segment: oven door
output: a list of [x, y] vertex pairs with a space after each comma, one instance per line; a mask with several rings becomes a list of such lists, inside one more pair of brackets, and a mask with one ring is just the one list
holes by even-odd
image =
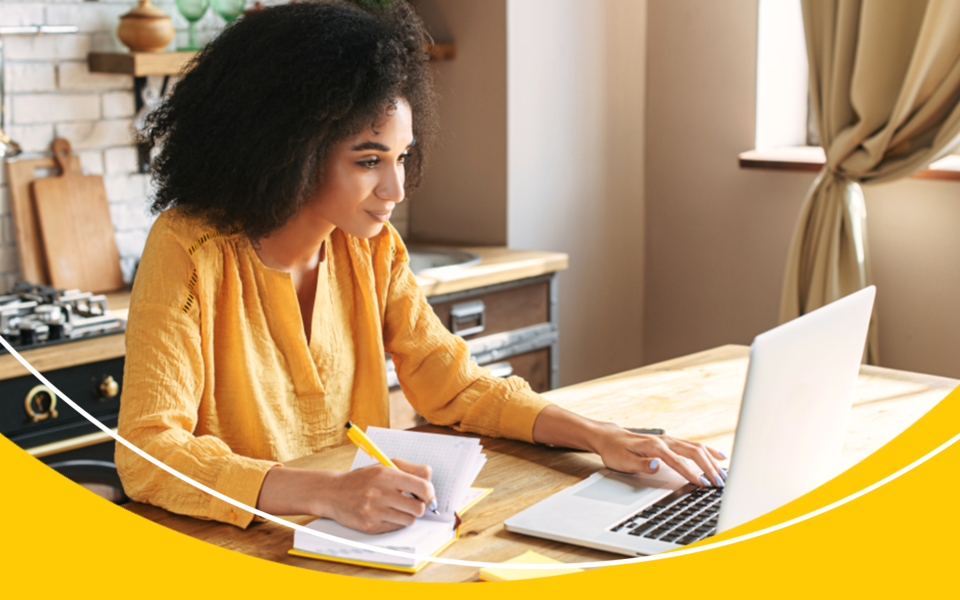
[[112, 440], [38, 458], [43, 462], [56, 471], [90, 491], [116, 504], [122, 504], [129, 501], [123, 490], [113, 457], [115, 442]]
[[[55, 470], [110, 501], [119, 503], [127, 501], [114, 466], [114, 440], [91, 423], [29, 374], [0, 381], [0, 433]], [[117, 427], [124, 358], [118, 358], [48, 371], [45, 376], [76, 403], [108, 427]]]

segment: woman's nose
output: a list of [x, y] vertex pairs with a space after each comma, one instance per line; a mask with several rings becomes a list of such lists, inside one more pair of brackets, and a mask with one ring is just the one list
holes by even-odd
[[376, 189], [376, 195], [382, 199], [398, 203], [402, 202], [405, 197], [404, 182], [405, 178], [404, 167], [402, 164], [397, 164], [394, 168], [385, 170], [384, 176], [381, 180], [379, 185]]

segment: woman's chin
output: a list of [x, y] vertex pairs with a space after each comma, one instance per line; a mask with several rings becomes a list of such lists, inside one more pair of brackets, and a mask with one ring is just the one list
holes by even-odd
[[386, 223], [378, 223], [371, 226], [351, 227], [339, 228], [343, 231], [357, 238], [364, 239], [369, 239], [375, 237], [381, 233], [386, 225]]

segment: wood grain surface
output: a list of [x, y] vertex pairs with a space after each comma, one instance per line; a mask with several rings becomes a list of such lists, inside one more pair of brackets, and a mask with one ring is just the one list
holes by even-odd
[[[547, 393], [547, 397], [562, 406], [594, 418], [612, 420], [626, 426], [664, 427], [671, 435], [704, 442], [730, 453], [748, 359], [748, 348], [739, 345], [722, 347]], [[620, 556], [507, 532], [502, 525], [506, 518], [554, 493], [578, 482], [603, 466], [595, 455], [498, 439], [480, 437], [488, 460], [475, 484], [495, 490], [465, 515], [460, 539], [442, 554], [446, 558], [502, 563], [530, 549], [566, 563], [621, 558]], [[862, 367], [844, 455], [848, 467], [871, 453], [905, 429], [960, 384], [957, 380], [873, 367]], [[293, 531], [270, 522], [252, 524], [246, 531], [228, 525], [176, 515], [152, 506], [134, 503], [126, 506], [130, 511], [192, 537], [260, 558], [309, 569], [381, 579], [446, 582], [478, 581], [477, 569], [433, 563], [415, 576], [289, 556]], [[290, 461], [291, 467], [347, 470], [357, 449], [347, 446]], [[417, 430], [460, 435], [448, 429], [425, 425]], [[294, 516], [293, 521], [304, 524], [312, 518]]]
[[116, 291], [124, 286], [116, 240], [103, 180], [99, 175], [83, 175], [69, 171], [70, 145], [65, 139], [59, 138], [53, 141], [54, 156], [63, 172], [58, 176], [34, 180], [32, 185], [51, 285], [60, 288], [97, 292]]
[[568, 265], [568, 256], [562, 253], [516, 250], [503, 247], [464, 247], [460, 249], [476, 253], [481, 257], [481, 264], [437, 276], [417, 275], [416, 280], [427, 297], [481, 287], [544, 274], [566, 269]]
[[197, 52], [187, 51], [185, 52], [145, 52], [111, 53], [93, 52], [88, 55], [88, 65], [90, 72], [125, 74], [139, 77], [154, 75], [177, 75], [195, 56]]
[[[7, 171], [9, 183], [9, 194], [17, 244], [21, 278], [25, 281], [42, 284], [50, 284], [49, 279], [31, 187], [34, 180], [60, 172], [56, 160], [52, 157], [29, 159], [13, 159], [7, 161]], [[78, 174], [82, 172], [79, 157], [71, 156], [68, 170]]]
[[[823, 148], [816, 146], [796, 146], [759, 150], [755, 149], [740, 153], [738, 157], [740, 168], [785, 170], [813, 172], [819, 172], [825, 163], [825, 154]], [[960, 180], [960, 154], [951, 154], [935, 162], [919, 172], [914, 173], [909, 177], [945, 180]]]
[[[91, 52], [88, 56], [88, 67], [91, 72], [125, 74], [139, 77], [155, 75], [179, 75], [196, 55], [196, 51], [179, 51], [177, 52]], [[456, 59], [456, 45], [451, 43], [429, 45], [424, 47], [431, 61], [446, 61]]]

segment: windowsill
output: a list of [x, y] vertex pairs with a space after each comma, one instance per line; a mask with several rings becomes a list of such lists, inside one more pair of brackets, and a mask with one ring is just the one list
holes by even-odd
[[[760, 151], [752, 150], [739, 154], [739, 166], [743, 168], [817, 172], [821, 170], [825, 162], [823, 148], [817, 147], [804, 146], [780, 148]], [[921, 178], [960, 181], [960, 154], [954, 154], [946, 157], [934, 163], [924, 170], [913, 175], [914, 178]]]

